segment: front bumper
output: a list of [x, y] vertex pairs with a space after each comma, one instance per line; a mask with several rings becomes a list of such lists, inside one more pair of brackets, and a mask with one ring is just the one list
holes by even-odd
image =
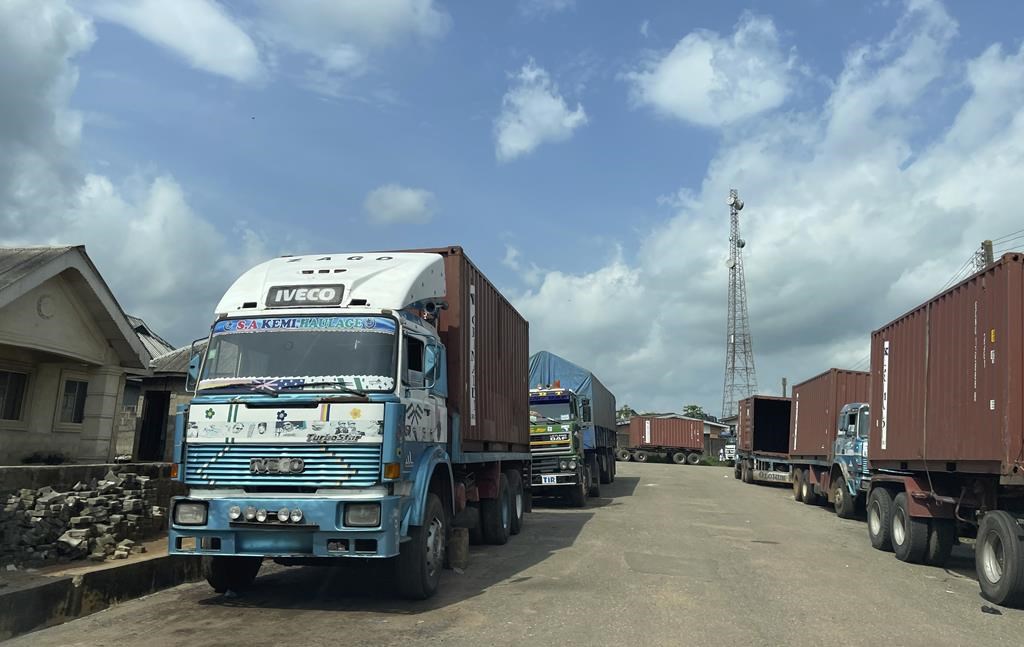
[[[234, 496], [219, 498], [175, 497], [170, 508], [169, 554], [197, 555], [284, 557], [345, 557], [386, 558], [398, 555], [403, 504], [403, 496], [387, 496], [370, 499], [320, 498], [312, 499], [273, 497], [263, 498]], [[279, 508], [302, 509], [303, 519], [298, 523], [262, 522], [230, 521], [228, 511], [233, 505], [266, 509], [274, 518]], [[381, 507], [380, 524], [372, 528], [344, 526], [345, 503], [366, 503], [379, 502]], [[178, 525], [174, 521], [174, 505], [180, 500], [203, 501], [208, 504], [207, 523], [199, 526]]]
[[579, 480], [576, 472], [563, 472], [541, 473], [534, 471], [532, 475], [531, 484], [531, 489], [536, 490], [541, 490], [545, 488], [574, 485], [578, 484]]

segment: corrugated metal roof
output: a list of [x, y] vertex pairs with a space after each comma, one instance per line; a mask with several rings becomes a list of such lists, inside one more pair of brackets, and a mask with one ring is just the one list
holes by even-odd
[[[155, 358], [151, 363], [151, 367], [154, 373], [167, 373], [185, 375], [188, 370], [188, 365], [191, 358], [192, 345], [179, 348]], [[205, 351], [207, 344], [207, 340], [203, 340], [195, 344], [195, 352], [201, 354]]]
[[133, 329], [153, 358], [161, 356], [174, 351], [174, 346], [152, 331], [145, 321], [140, 318], [130, 315], [125, 315]]
[[18, 247], [0, 248], [0, 290], [8, 287], [38, 268], [74, 249], [74, 246], [61, 246], [57, 247]]

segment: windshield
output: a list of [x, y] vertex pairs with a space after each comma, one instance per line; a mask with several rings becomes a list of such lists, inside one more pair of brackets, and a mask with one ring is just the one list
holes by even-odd
[[199, 389], [212, 389], [240, 384], [252, 384], [277, 388], [302, 388], [305, 384], [315, 382], [321, 387], [337, 384], [362, 391], [393, 391], [396, 362], [396, 322], [386, 317], [346, 316], [327, 317], [315, 316], [290, 316], [222, 320], [215, 325], [203, 368]]
[[530, 405], [530, 414], [532, 422], [558, 421], [557, 422], [572, 420], [572, 413], [569, 400], [563, 400], [561, 401], [548, 401], [541, 403], [532, 402]]

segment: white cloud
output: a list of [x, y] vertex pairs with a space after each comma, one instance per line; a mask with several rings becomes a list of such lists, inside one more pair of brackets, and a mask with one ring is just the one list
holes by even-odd
[[368, 194], [364, 202], [364, 208], [371, 221], [380, 224], [389, 224], [404, 223], [423, 224], [430, 221], [435, 211], [435, 195], [427, 190], [406, 187], [393, 183], [376, 188]]
[[645, 19], [641, 24], [639, 30], [641, 35], [645, 38], [649, 37], [650, 23], [650, 19]]
[[82, 5], [84, 9], [103, 20], [115, 23], [134, 31], [144, 38], [172, 52], [194, 68], [242, 82], [255, 82], [264, 78], [265, 72], [256, 45], [250, 37], [219, 3], [213, 0], [93, 0]]
[[[700, 184], [663, 201], [675, 214], [639, 240], [634, 258], [618, 257], [592, 273], [546, 272], [539, 286], [523, 288], [512, 300], [530, 321], [533, 349], [551, 349], [593, 369], [623, 402], [637, 409], [678, 409], [689, 402], [701, 403], [710, 413], [720, 413], [725, 341], [728, 211], [724, 201], [730, 187], [738, 188], [747, 205], [741, 217], [753, 344], [761, 392], [778, 394], [783, 375], [793, 384], [832, 366], [853, 366], [866, 356], [871, 331], [935, 294], [982, 241], [1020, 229], [1015, 190], [1024, 156], [1024, 47], [1008, 53], [996, 44], [967, 61], [949, 55], [957, 26], [936, 2], [913, 1], [888, 37], [851, 51], [828, 99], [814, 110], [754, 117], [714, 155]], [[924, 114], [934, 118], [935, 98], [965, 84], [970, 93], [950, 123], [926, 136], [919, 130]], [[571, 307], [551, 307], [571, 300]]]
[[521, 13], [528, 17], [544, 17], [548, 15], [562, 12], [575, 8], [576, 4], [576, 0], [520, 0], [519, 5]]
[[571, 110], [546, 71], [531, 60], [516, 74], [514, 83], [505, 94], [502, 101], [502, 111], [495, 121], [496, 153], [498, 161], [508, 161], [530, 153], [543, 143], [568, 140], [576, 129], [587, 123], [587, 116], [582, 104], [578, 103], [575, 109]]
[[93, 44], [93, 25], [64, 0], [17, 0], [0, 3], [0, 87], [19, 88], [0, 104], [0, 245], [25, 244], [84, 244], [124, 309], [145, 318], [157, 331], [181, 343], [206, 331], [219, 292], [245, 267], [270, 254], [260, 235], [244, 226], [225, 234], [189, 206], [184, 189], [171, 177], [164, 175], [131, 177], [119, 180], [81, 172], [77, 153], [82, 117], [67, 106], [79, 76], [72, 60]]
[[770, 18], [744, 14], [729, 38], [708, 30], [697, 30], [683, 37], [670, 52], [655, 55], [624, 76], [631, 84], [631, 98], [638, 105], [649, 106], [660, 114], [704, 126], [721, 127], [779, 107], [792, 91], [794, 59], [783, 51], [775, 25]]
[[424, 43], [440, 39], [450, 30], [451, 17], [431, 0], [307, 0], [300, 2], [279, 2], [275, 0], [258, 0], [258, 24], [263, 37], [275, 48], [315, 60], [306, 73], [304, 85], [309, 89], [331, 96], [342, 96], [353, 78], [363, 75], [370, 69], [373, 55], [384, 48], [400, 46], [410, 41]]

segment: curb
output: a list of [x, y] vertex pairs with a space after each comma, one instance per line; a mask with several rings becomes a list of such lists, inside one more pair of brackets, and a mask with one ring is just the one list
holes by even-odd
[[201, 558], [163, 555], [146, 560], [134, 561], [108, 568], [84, 572], [79, 575], [62, 575], [40, 584], [6, 592], [0, 588], [0, 641], [96, 613], [119, 602], [136, 598], [184, 583], [202, 579]]

